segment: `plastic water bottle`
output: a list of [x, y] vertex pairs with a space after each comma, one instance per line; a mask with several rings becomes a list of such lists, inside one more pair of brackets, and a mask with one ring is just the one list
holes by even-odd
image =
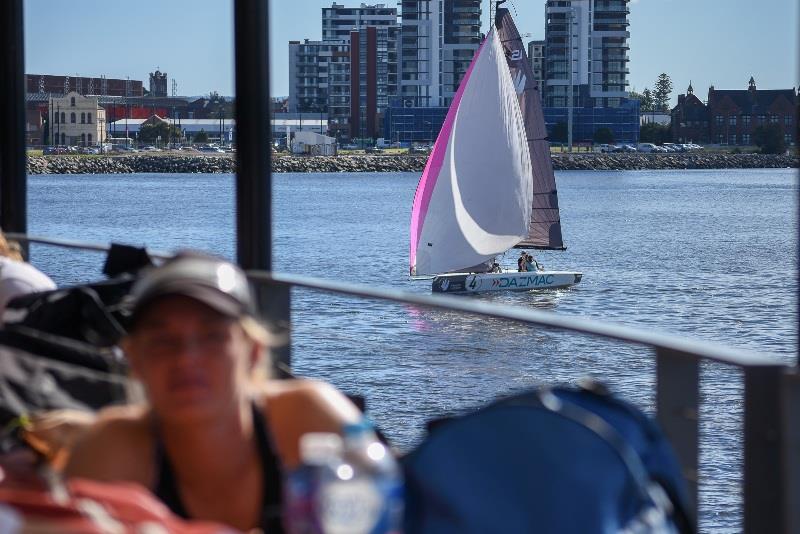
[[399, 469], [389, 450], [376, 439], [370, 424], [364, 423], [345, 427], [343, 440], [336, 434], [306, 434], [301, 440], [301, 466], [287, 477], [285, 510], [286, 528], [290, 534], [400, 534], [403, 512], [403, 486]]
[[348, 532], [370, 534], [399, 534], [402, 530], [403, 508], [403, 484], [401, 472], [390, 450], [377, 439], [372, 426], [367, 420], [360, 423], [349, 425], [344, 428], [344, 438], [343, 463], [339, 473], [349, 478], [350, 487], [357, 488], [358, 498], [354, 513], [358, 518], [352, 523], [360, 528]]
[[310, 433], [302, 436], [300, 443], [301, 465], [286, 476], [284, 491], [284, 514], [285, 526], [289, 534], [324, 534], [319, 515], [317, 503], [321, 488], [336, 479], [336, 468], [341, 462], [343, 447], [340, 435], [329, 433]]

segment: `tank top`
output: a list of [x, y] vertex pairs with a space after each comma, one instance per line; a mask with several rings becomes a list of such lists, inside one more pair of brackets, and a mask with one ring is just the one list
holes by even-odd
[[[265, 534], [284, 534], [282, 519], [282, 486], [283, 480], [279, 461], [270, 440], [263, 415], [256, 405], [252, 402], [253, 427], [262, 468], [262, 509], [260, 523], [260, 527]], [[180, 496], [172, 465], [158, 433], [156, 433], [156, 443], [155, 447], [157, 474], [157, 480], [153, 493], [177, 515], [185, 519], [190, 519]]]

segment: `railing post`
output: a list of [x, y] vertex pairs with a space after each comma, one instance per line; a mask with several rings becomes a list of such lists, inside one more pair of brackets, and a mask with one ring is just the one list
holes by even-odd
[[797, 368], [785, 371], [783, 379], [783, 393], [782, 400], [784, 408], [783, 413], [783, 429], [784, 471], [786, 479], [785, 493], [783, 502], [786, 512], [786, 532], [800, 532], [800, 373]]
[[[0, 57], [0, 227], [7, 232], [27, 233], [27, 184], [25, 142], [25, 91], [23, 21], [23, 0], [3, 0], [0, 4], [0, 50], [4, 50]], [[26, 257], [28, 244], [22, 244]]]
[[698, 484], [698, 446], [699, 424], [698, 420], [699, 388], [699, 365], [697, 357], [673, 350], [656, 348], [657, 381], [657, 418], [667, 437], [670, 441], [676, 453], [689, 489], [690, 520], [697, 528]]
[[[237, 260], [244, 269], [273, 270], [272, 254], [271, 167], [271, 113], [269, 89], [268, 21], [268, 0], [234, 0], [235, 71], [236, 101], [235, 107], [237, 156], [236, 203]], [[257, 293], [261, 314], [286, 340], [282, 347], [273, 350], [273, 358], [284, 368], [289, 369], [291, 344], [289, 339], [290, 303], [289, 286], [269, 284], [259, 286]]]
[[788, 474], [784, 463], [783, 406], [783, 366], [774, 365], [745, 366], [744, 434], [744, 530], [746, 534], [787, 532], [785, 499]]

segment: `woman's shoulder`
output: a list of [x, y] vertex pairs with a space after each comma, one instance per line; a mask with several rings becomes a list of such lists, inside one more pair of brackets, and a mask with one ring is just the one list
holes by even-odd
[[299, 439], [303, 434], [311, 432], [329, 432], [340, 433], [345, 425], [360, 421], [363, 415], [350, 400], [330, 384], [314, 380], [291, 379], [267, 381], [260, 395], [260, 400], [279, 451], [286, 465], [291, 467], [299, 462]]
[[145, 469], [146, 455], [143, 451], [149, 451], [152, 447], [149, 411], [143, 406], [110, 407], [99, 412], [95, 421], [75, 443], [65, 470], [67, 476], [76, 476], [108, 481], [125, 480], [147, 484], [145, 479], [150, 473], [150, 469]]

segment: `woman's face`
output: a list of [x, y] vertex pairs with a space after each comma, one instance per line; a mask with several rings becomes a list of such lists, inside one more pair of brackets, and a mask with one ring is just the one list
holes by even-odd
[[159, 299], [145, 309], [124, 346], [134, 373], [143, 384], [153, 408], [160, 418], [181, 420], [214, 418], [235, 407], [247, 388], [249, 374], [257, 359], [258, 349], [245, 334], [237, 320], [225, 316], [196, 300], [181, 296], [168, 296]]

